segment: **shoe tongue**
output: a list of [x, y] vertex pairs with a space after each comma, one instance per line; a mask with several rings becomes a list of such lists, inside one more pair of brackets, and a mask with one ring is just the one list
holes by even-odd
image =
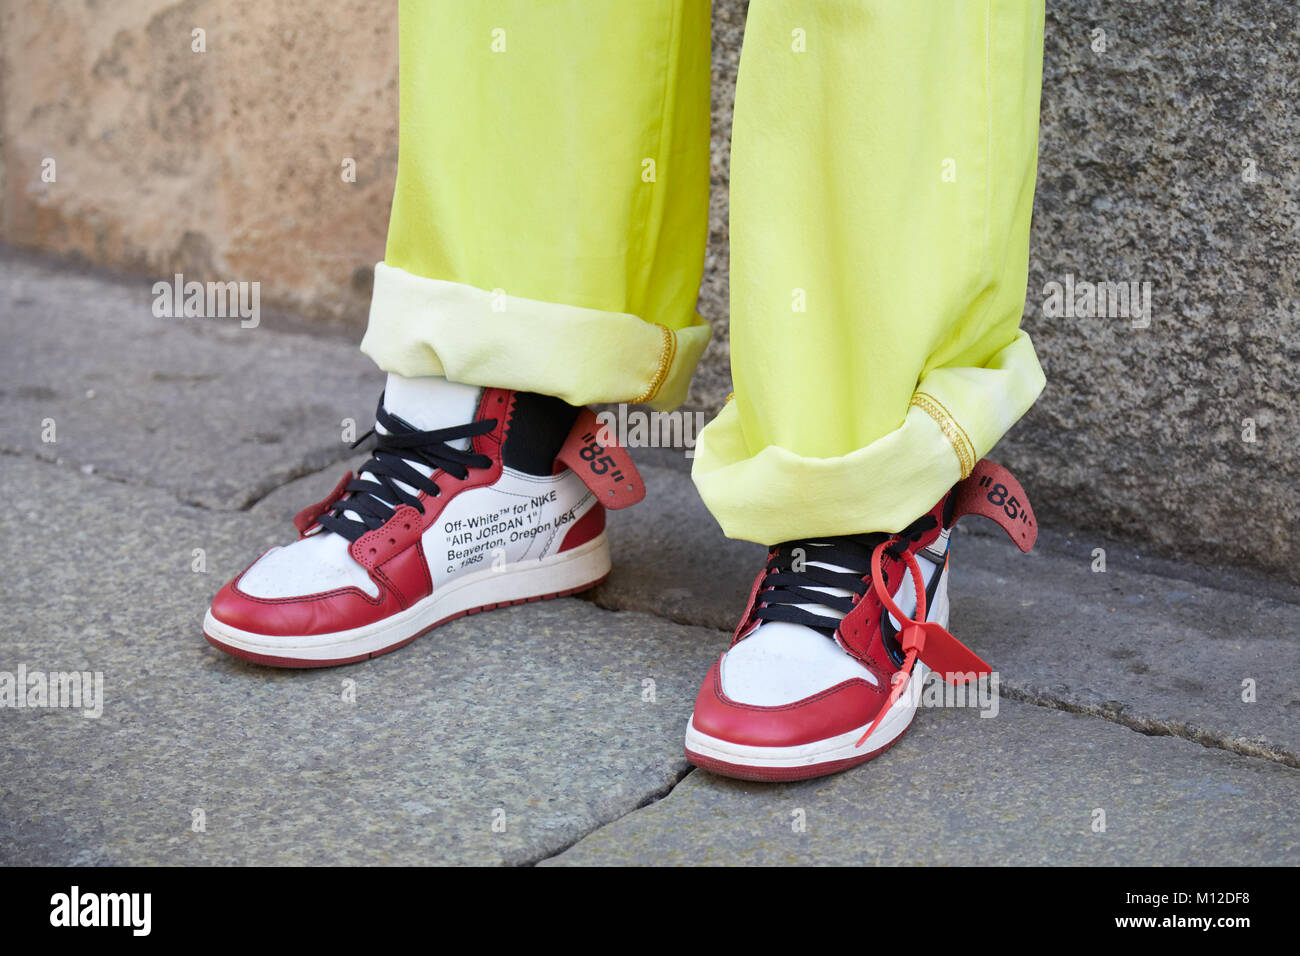
[[[482, 388], [451, 382], [442, 377], [425, 377], [409, 378], [389, 372], [384, 393], [384, 410], [417, 431], [429, 431], [469, 424], [475, 421]], [[411, 468], [427, 477], [434, 470], [426, 464], [410, 461]], [[468, 450], [471, 439], [465, 438], [446, 443], [451, 448]], [[408, 494], [417, 495], [417, 490], [399, 480], [396, 485]], [[350, 520], [360, 520], [356, 512], [344, 512], [344, 517]], [[388, 430], [376, 422], [376, 433], [387, 434]], [[368, 473], [359, 479], [379, 485]], [[386, 494], [374, 496], [391, 506]]]
[[[802, 548], [805, 554], [803, 560], [807, 566], [814, 566], [833, 571], [860, 574], [858, 570], [828, 561], [819, 560], [817, 556], [819, 551], [826, 547], [823, 543], [812, 541], [799, 543], [796, 547]], [[809, 612], [827, 618], [827, 626], [833, 628], [844, 618], [844, 613], [825, 605], [799, 602], [781, 601], [784, 603], [803, 608]], [[845, 589], [818, 585], [810, 582], [805, 589], [838, 597], [849, 597], [853, 593]]]

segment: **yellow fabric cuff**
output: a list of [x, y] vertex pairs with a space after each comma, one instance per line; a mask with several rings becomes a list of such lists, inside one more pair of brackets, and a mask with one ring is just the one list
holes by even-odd
[[660, 411], [675, 408], [684, 401], [690, 379], [710, 336], [710, 325], [697, 313], [690, 314], [683, 328], [675, 330], [628, 313], [616, 313], [516, 297], [463, 284], [418, 276], [381, 262], [376, 266], [369, 324], [360, 348], [384, 370], [409, 377], [438, 375], [463, 384], [516, 389], [557, 396], [576, 406], [600, 402], [643, 402]]
[[1031, 405], [1044, 386], [1045, 379], [1028, 335], [1022, 331], [983, 368], [946, 368], [933, 370], [920, 381], [900, 427], [863, 447], [836, 458], [804, 458], [775, 445], [751, 453], [746, 446], [734, 400], [700, 433], [691, 475], [701, 496], [727, 536], [770, 545], [800, 538], [899, 530], [929, 509], [984, 456]]

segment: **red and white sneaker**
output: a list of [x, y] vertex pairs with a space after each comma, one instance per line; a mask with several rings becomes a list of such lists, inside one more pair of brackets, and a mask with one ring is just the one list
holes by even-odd
[[798, 780], [830, 774], [869, 760], [891, 747], [911, 725], [918, 704], [918, 689], [932, 671], [951, 683], [963, 683], [991, 673], [987, 664], [947, 632], [949, 541], [951, 526], [966, 513], [993, 518], [1026, 553], [1036, 538], [1036, 522], [1023, 489], [1004, 468], [983, 460], [928, 513], [897, 534], [866, 534], [788, 542], [770, 549], [768, 564], [758, 576], [731, 645], [705, 677], [685, 734], [686, 757], [695, 765], [725, 776], [764, 781]]
[[[329, 497], [295, 517], [300, 540], [268, 551], [216, 595], [202, 625], [208, 642], [250, 662], [282, 667], [316, 667], [360, 661], [396, 649], [434, 627], [465, 614], [578, 592], [599, 583], [611, 569], [604, 508], [623, 508], [643, 498], [644, 486], [624, 448], [600, 446], [594, 413], [546, 396], [501, 389], [469, 389], [439, 380], [391, 378], [376, 414], [376, 448], [355, 477], [348, 472]], [[418, 429], [424, 381], [434, 390], [455, 391], [462, 425]], [[423, 419], [447, 422], [447, 401], [435, 398], [441, 412]], [[395, 385], [400, 387], [402, 402], [394, 403]]]

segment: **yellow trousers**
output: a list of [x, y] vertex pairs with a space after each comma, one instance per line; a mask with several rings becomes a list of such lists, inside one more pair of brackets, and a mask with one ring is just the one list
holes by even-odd
[[[753, 0], [749, 8], [734, 110], [730, 189], [732, 398], [699, 437], [692, 477], [726, 535], [768, 544], [810, 536], [897, 530], [930, 508], [1028, 409], [1045, 384], [1031, 341], [1018, 326], [1025, 299], [1041, 76], [1043, 0]], [[707, 0], [403, 0], [400, 10], [400, 148], [398, 177], [384, 262], [378, 265], [365, 351], [386, 371], [557, 395], [572, 403], [643, 402], [659, 410], [680, 405], [710, 332], [696, 308], [707, 231], [710, 167], [710, 8]]]

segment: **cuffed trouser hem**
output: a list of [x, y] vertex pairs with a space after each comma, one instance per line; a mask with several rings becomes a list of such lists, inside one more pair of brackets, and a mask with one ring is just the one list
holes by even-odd
[[360, 348], [384, 370], [408, 377], [439, 375], [463, 384], [523, 390], [556, 396], [576, 406], [600, 402], [643, 402], [660, 411], [674, 408], [684, 401], [691, 376], [710, 337], [710, 326], [699, 314], [690, 315], [687, 326], [675, 330], [628, 313], [616, 313], [516, 297], [463, 284], [422, 277], [381, 262], [376, 267], [369, 324]]
[[701, 496], [727, 536], [771, 545], [795, 539], [872, 532], [896, 532], [929, 510], [959, 480], [969, 474], [975, 464], [1030, 407], [1046, 383], [1028, 334], [1022, 331], [983, 368], [936, 368], [920, 380], [901, 426], [871, 443], [837, 458], [804, 458], [776, 445], [748, 453], [734, 400], [699, 435], [692, 475]]

